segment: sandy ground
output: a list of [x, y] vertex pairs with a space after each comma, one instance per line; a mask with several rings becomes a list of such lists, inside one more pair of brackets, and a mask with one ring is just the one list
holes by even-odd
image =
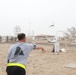
[[[46, 50], [46, 51], [44, 54], [42, 51], [38, 51], [34, 50], [30, 53], [28, 60], [27, 68], [26, 72], [27, 70], [27, 75], [76, 75], [76, 69], [68, 68], [64, 67], [64, 65], [66, 65], [70, 63], [75, 63], [76, 65], [76, 50], [69, 50], [65, 53], [61, 53], [58, 55], [56, 55], [51, 52], [52, 48], [52, 46], [48, 45], [40, 45], [43, 46]], [[8, 49], [12, 44], [0, 44], [0, 75], [7, 75], [5, 70], [6, 68], [6, 57]]]

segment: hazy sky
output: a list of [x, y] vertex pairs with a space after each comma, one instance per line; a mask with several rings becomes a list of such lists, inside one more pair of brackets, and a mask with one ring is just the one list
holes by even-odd
[[[58, 34], [58, 35], [60, 34], [56, 31], [63, 30], [61, 31], [68, 29], [66, 28], [71, 28], [72, 26], [76, 27], [76, 0], [0, 0], [0, 35], [14, 35], [13, 31], [15, 26], [17, 25], [21, 27], [21, 32], [23, 32], [27, 34], [28, 36], [29, 30], [29, 23], [30, 25], [30, 33], [32, 36], [32, 32], [33, 30], [35, 35], [38, 34], [55, 34], [53, 35]], [[53, 21], [55, 26], [50, 28], [49, 27], [52, 23], [53, 25]]]

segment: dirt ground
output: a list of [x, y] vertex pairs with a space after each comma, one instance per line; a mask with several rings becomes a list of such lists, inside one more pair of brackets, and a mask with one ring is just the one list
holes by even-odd
[[[52, 46], [50, 45], [39, 45], [42, 46], [45, 48], [46, 52], [44, 53], [41, 51], [35, 50], [31, 51], [30, 55], [29, 56], [27, 66], [27, 70], [26, 68], [27, 75], [76, 75], [76, 69], [71, 68], [67, 68], [63, 66], [66, 65], [70, 63], [72, 63], [76, 64], [76, 51], [74, 47], [74, 50], [67, 50], [67, 52], [66, 53], [62, 53], [62, 52], [58, 55], [55, 54], [51, 52], [52, 50]], [[5, 70], [6, 68], [6, 58], [8, 50], [8, 48], [13, 44], [0, 44], [0, 75], [7, 75]]]

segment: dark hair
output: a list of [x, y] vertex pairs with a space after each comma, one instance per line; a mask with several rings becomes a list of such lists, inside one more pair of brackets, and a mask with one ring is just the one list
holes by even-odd
[[27, 36], [23, 33], [19, 33], [17, 37], [19, 41], [20, 40], [21, 40], [25, 38]]

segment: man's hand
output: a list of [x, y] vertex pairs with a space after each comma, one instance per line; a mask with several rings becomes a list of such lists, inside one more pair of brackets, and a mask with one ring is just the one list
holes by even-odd
[[39, 50], [41, 49], [44, 53], [45, 51], [46, 50], [42, 47], [36, 46], [36, 49]]
[[45, 50], [46, 49], [42, 48], [42, 51], [45, 52]]

